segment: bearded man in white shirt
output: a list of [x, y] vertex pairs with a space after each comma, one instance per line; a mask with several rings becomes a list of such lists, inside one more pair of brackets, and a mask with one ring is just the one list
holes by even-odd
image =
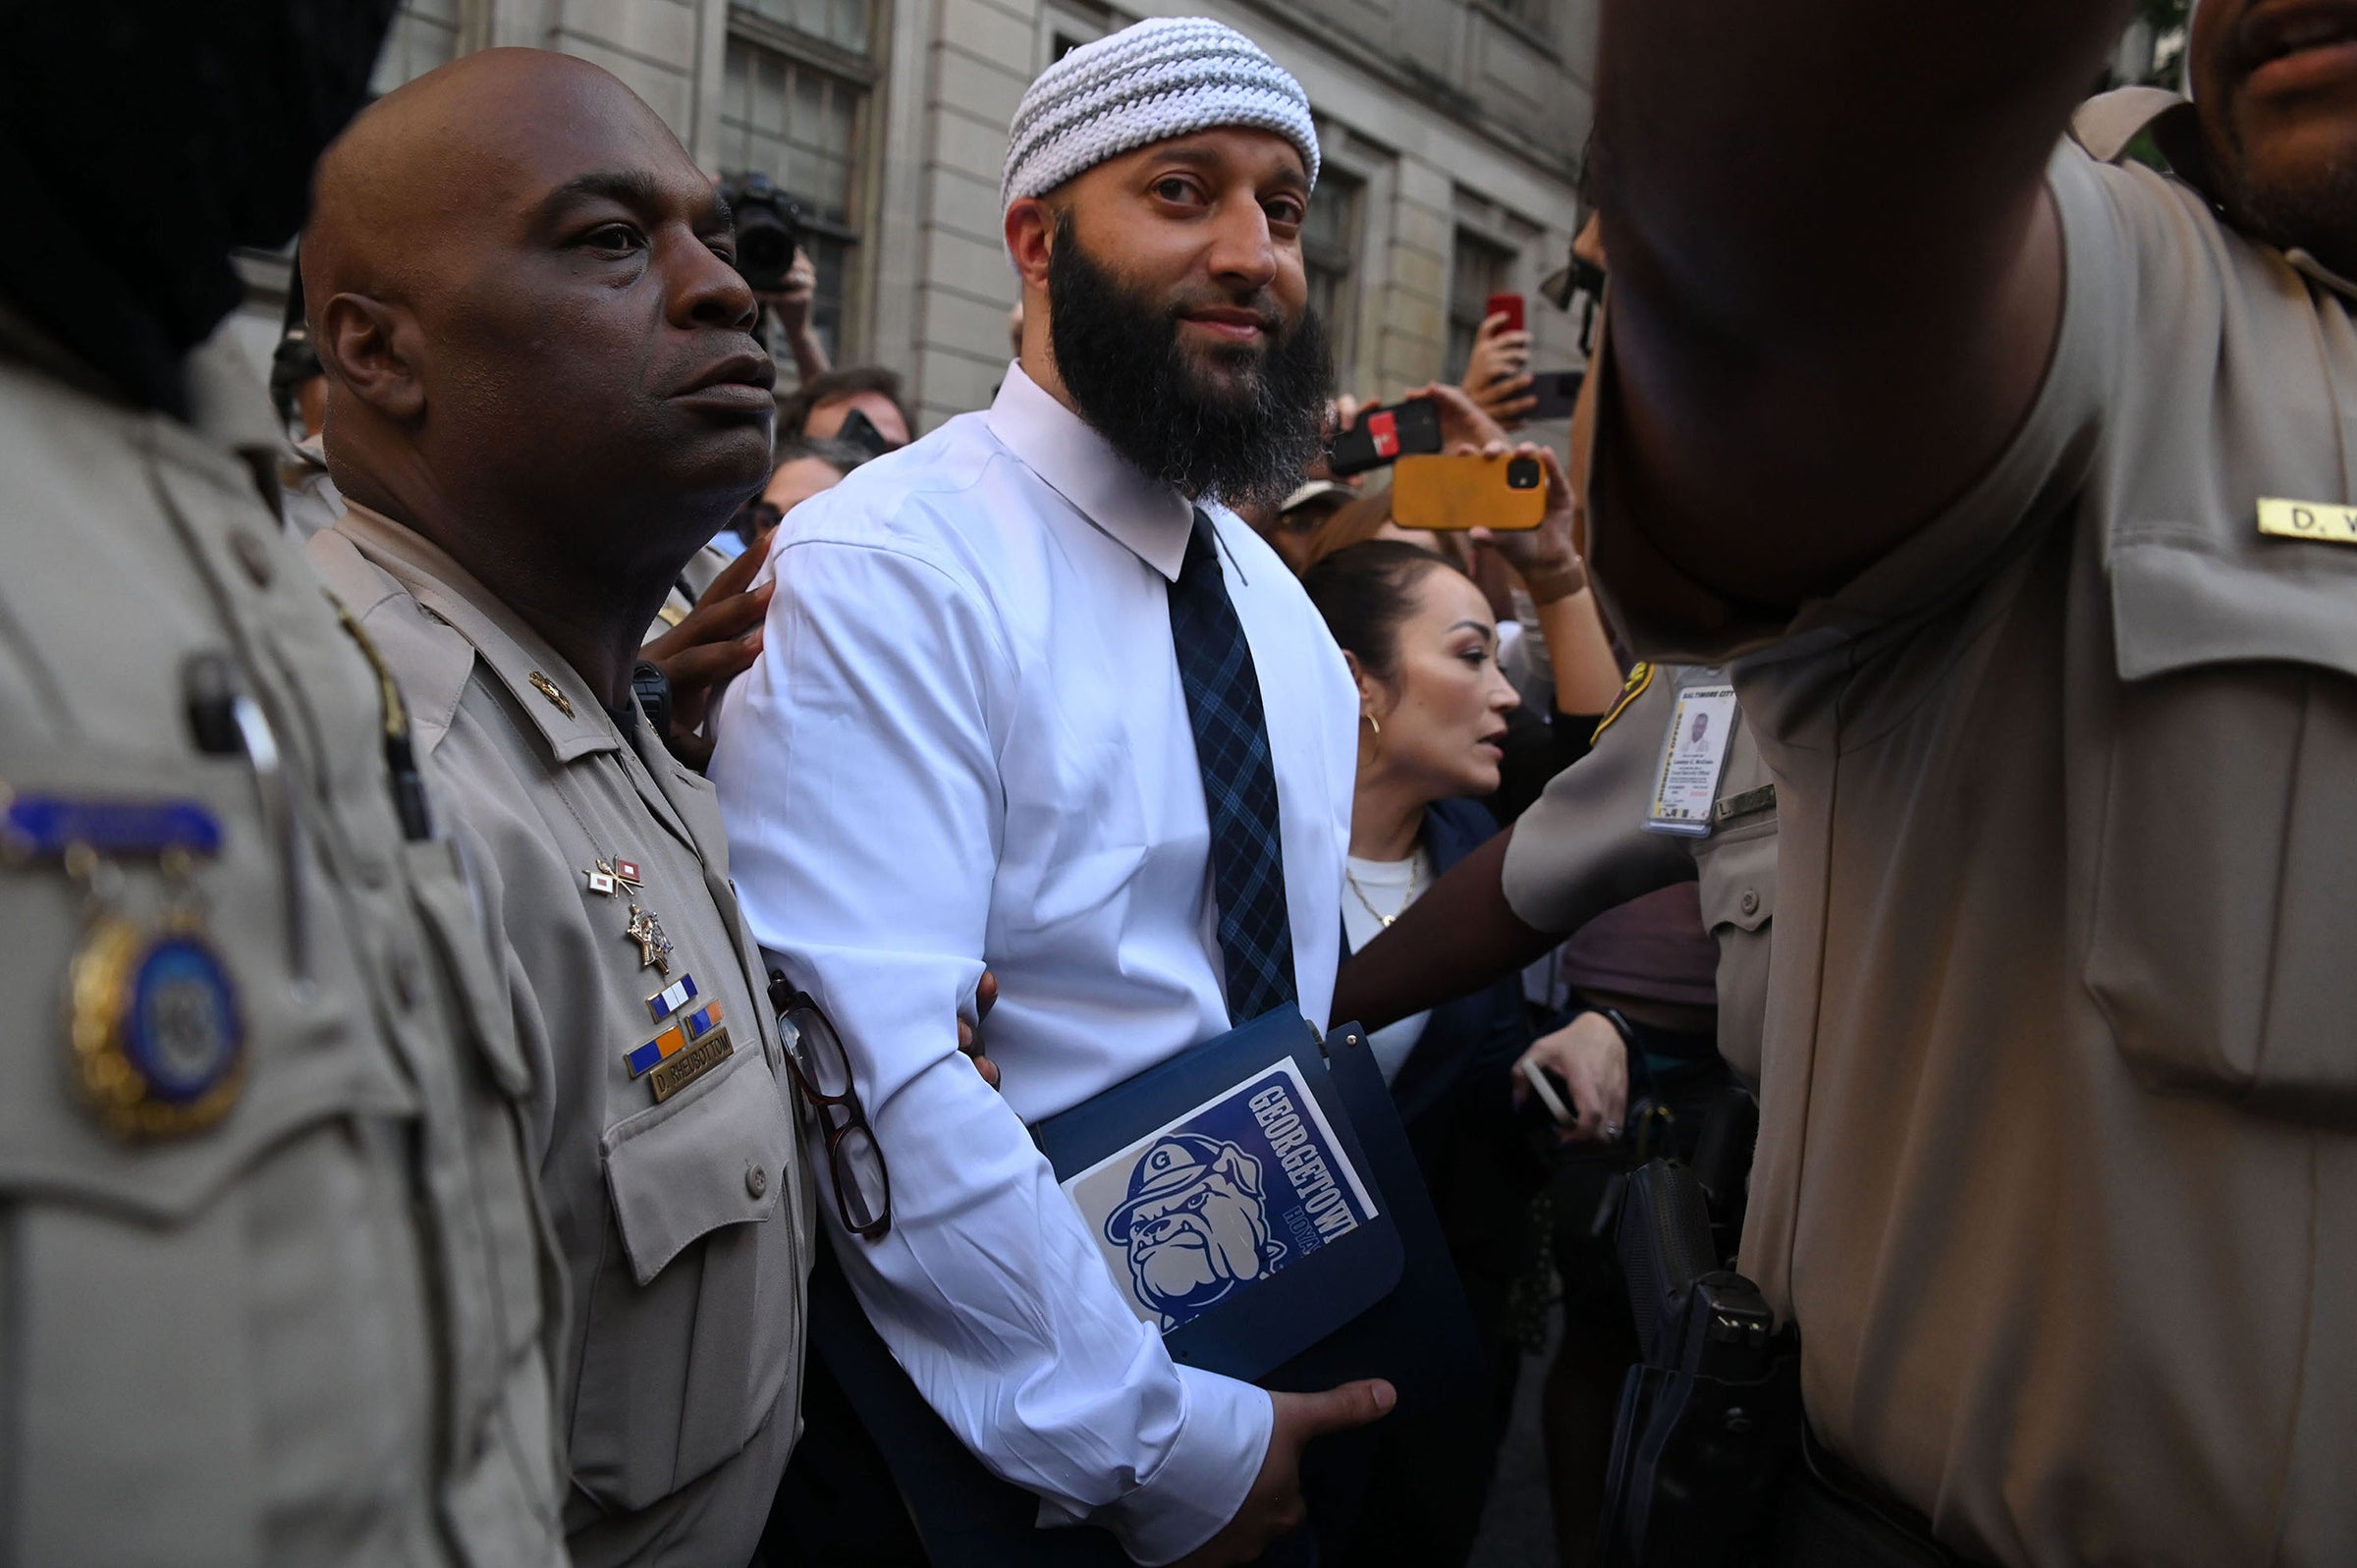
[[[1132, 1314], [1024, 1127], [1280, 1005], [1328, 1024], [1359, 708], [1342, 658], [1290, 572], [1229, 507], [1283, 498], [1317, 452], [1328, 362], [1322, 329], [1307, 307], [1299, 235], [1319, 164], [1306, 99], [1293, 80], [1240, 34], [1212, 22], [1165, 18], [1074, 51], [1041, 76], [1016, 113], [1004, 189], [1005, 242], [1023, 282], [1023, 348], [991, 410], [962, 417], [799, 508], [779, 530], [764, 654], [734, 691], [714, 771], [755, 937], [834, 1020], [890, 1176], [891, 1228], [855, 1238], [827, 1202], [833, 1245], [866, 1315], [933, 1409], [992, 1473], [1040, 1496], [1040, 1523], [1102, 1525], [1141, 1564], [1248, 1562], [1301, 1518], [1297, 1461], [1309, 1437], [1372, 1421], [1393, 1403], [1389, 1384], [1355, 1383], [1318, 1395], [1278, 1394], [1170, 1362], [1157, 1331]], [[942, 1020], [970, 998], [986, 963], [1004, 986], [991, 1030], [1005, 1097], [978, 1081]]]

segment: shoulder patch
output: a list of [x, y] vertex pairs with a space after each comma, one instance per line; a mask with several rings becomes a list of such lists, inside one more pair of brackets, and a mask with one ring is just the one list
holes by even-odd
[[1649, 686], [1655, 672], [1653, 663], [1640, 661], [1632, 667], [1621, 690], [1591, 735], [1590, 744], [1594, 745]]

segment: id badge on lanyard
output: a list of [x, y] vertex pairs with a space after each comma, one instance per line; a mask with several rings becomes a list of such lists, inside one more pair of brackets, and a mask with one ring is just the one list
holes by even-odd
[[1678, 692], [1658, 763], [1644, 829], [1653, 832], [1699, 838], [1711, 835], [1713, 814], [1737, 715], [1735, 689], [1729, 684], [1690, 686]]

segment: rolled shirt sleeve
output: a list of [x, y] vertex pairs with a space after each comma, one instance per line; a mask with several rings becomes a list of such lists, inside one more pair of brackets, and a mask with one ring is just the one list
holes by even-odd
[[951, 563], [867, 543], [803, 538], [783, 549], [762, 658], [739, 684], [715, 768], [745, 909], [759, 944], [835, 1020], [892, 1178], [893, 1227], [876, 1242], [845, 1238], [834, 1216], [832, 1178], [820, 1139], [809, 1140], [817, 1189], [852, 1287], [874, 1325], [929, 1403], [994, 1474], [1042, 1497], [1042, 1523], [1092, 1522], [1108, 1528], [1138, 1562], [1166, 1564], [1201, 1544], [1233, 1516], [1256, 1476], [1273, 1426], [1270, 1397], [1253, 1385], [1173, 1365], [1160, 1336], [1121, 1300], [1084, 1226], [1016, 1114], [957, 1051], [955, 1015], [971, 1007], [983, 964], [1006, 810], [999, 757], [1017, 676], [984, 595]]

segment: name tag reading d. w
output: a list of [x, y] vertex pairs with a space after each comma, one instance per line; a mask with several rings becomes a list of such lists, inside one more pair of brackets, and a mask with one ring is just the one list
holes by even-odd
[[2321, 503], [2263, 498], [2259, 502], [2259, 532], [2270, 536], [2357, 545], [2357, 509], [2336, 503]]

